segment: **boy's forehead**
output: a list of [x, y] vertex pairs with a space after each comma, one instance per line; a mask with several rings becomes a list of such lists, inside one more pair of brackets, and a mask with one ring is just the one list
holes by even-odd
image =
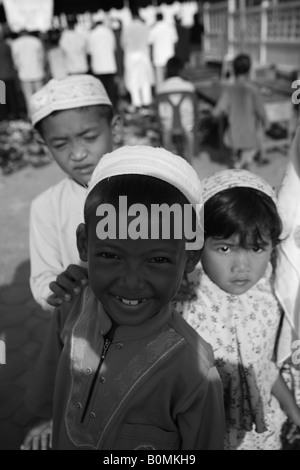
[[99, 105], [107, 105], [112, 107], [112, 104], [103, 85], [99, 79], [87, 74], [75, 75], [62, 79], [52, 79], [38, 91], [31, 96], [30, 107], [31, 118], [33, 126], [38, 122], [56, 111]]
[[97, 129], [100, 127], [103, 122], [108, 122], [103, 116], [97, 106], [91, 106], [87, 107], [79, 108], [57, 111], [44, 118], [41, 124], [44, 133], [53, 138], [64, 136], [70, 134], [82, 134], [90, 130]]
[[141, 238], [133, 239], [129, 237], [125, 239], [121, 239], [117, 237], [113, 238], [100, 239], [96, 236], [92, 237], [89, 237], [89, 248], [96, 251], [97, 253], [103, 249], [125, 255], [133, 258], [153, 256], [169, 256], [176, 257], [185, 247], [185, 241], [181, 239], [145, 238]]

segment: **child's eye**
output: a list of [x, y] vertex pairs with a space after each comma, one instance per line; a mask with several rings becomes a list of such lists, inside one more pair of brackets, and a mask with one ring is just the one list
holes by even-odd
[[219, 251], [222, 253], [228, 253], [230, 252], [230, 248], [227, 246], [225, 245], [221, 247], [220, 246]]
[[253, 246], [255, 247], [252, 247], [252, 251], [255, 253], [262, 253], [264, 251], [262, 247], [257, 246]]
[[60, 150], [64, 148], [65, 147], [65, 143], [59, 143], [61, 144], [57, 144], [52, 147], [56, 150]]
[[85, 135], [85, 140], [89, 141], [93, 141], [98, 137], [95, 135], [87, 135], [86, 137]]
[[150, 260], [151, 263], [155, 263], [160, 264], [167, 263], [170, 261], [167, 258], [163, 257], [155, 257]]
[[102, 252], [97, 256], [99, 256], [106, 259], [119, 259], [119, 255], [118, 257], [116, 254], [109, 252]]

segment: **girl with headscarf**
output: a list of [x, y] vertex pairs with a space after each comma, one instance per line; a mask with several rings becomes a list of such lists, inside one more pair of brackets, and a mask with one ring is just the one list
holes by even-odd
[[224, 449], [228, 450], [269, 450], [281, 448], [281, 427], [286, 418], [280, 407], [298, 426], [300, 422], [300, 413], [293, 396], [285, 382], [274, 359], [274, 349], [281, 316], [281, 310], [273, 290], [273, 263], [276, 248], [280, 241], [282, 226], [275, 202], [275, 195], [268, 183], [250, 172], [243, 170], [226, 170], [217, 173], [203, 181], [204, 217], [204, 234], [205, 240], [201, 261], [194, 272], [188, 275], [188, 282], [194, 297], [183, 305], [177, 304], [183, 311], [183, 316], [202, 336], [212, 344], [215, 356], [215, 362], [223, 382], [226, 425]]

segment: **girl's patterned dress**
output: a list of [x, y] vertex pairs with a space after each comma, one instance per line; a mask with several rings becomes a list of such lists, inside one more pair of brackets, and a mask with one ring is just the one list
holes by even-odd
[[189, 302], [177, 303], [176, 307], [191, 326], [214, 348], [215, 362], [223, 382], [226, 420], [226, 432], [224, 448], [228, 450], [239, 449], [265, 450], [281, 448], [280, 434], [282, 425], [286, 418], [279, 406], [278, 402], [271, 394], [271, 388], [277, 377], [278, 371], [276, 364], [272, 361], [274, 350], [276, 334], [278, 329], [280, 317], [280, 309], [273, 292], [271, 283], [272, 269], [271, 264], [262, 279], [245, 294], [239, 295], [231, 295], [222, 290], [210, 280], [199, 263], [194, 272], [188, 275], [188, 282], [194, 297]]

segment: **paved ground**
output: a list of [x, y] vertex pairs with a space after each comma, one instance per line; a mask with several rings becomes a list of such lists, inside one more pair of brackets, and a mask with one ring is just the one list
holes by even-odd
[[29, 273], [28, 227], [29, 207], [32, 198], [48, 186], [60, 180], [62, 173], [53, 163], [38, 169], [30, 167], [23, 169], [19, 172], [5, 177], [0, 177], [0, 231], [1, 235], [0, 258], [0, 338], [4, 339], [6, 344], [6, 365], [0, 365], [0, 450], [9, 450], [18, 449], [22, 441], [25, 430], [31, 417], [24, 407], [23, 402], [24, 392], [30, 380], [30, 371], [39, 353], [48, 323], [48, 319], [32, 298], [28, 283]]
[[[28, 286], [29, 270], [28, 225], [29, 209], [32, 198], [48, 187], [61, 179], [63, 173], [52, 163], [40, 168], [26, 167], [10, 176], [0, 176], [0, 336], [6, 342], [6, 365], [0, 365], [0, 450], [14, 450], [19, 449], [27, 426], [31, 417], [24, 407], [23, 402], [24, 392], [30, 380], [30, 371], [35, 362], [42, 344], [49, 319], [45, 315], [33, 300]], [[278, 186], [281, 180], [287, 160], [284, 155], [275, 152], [270, 155], [270, 164], [262, 167], [254, 167], [252, 170], [264, 176], [273, 186]], [[210, 154], [203, 152], [195, 161], [195, 167], [200, 177], [204, 177], [218, 170], [226, 167], [224, 159], [215, 151]]]

